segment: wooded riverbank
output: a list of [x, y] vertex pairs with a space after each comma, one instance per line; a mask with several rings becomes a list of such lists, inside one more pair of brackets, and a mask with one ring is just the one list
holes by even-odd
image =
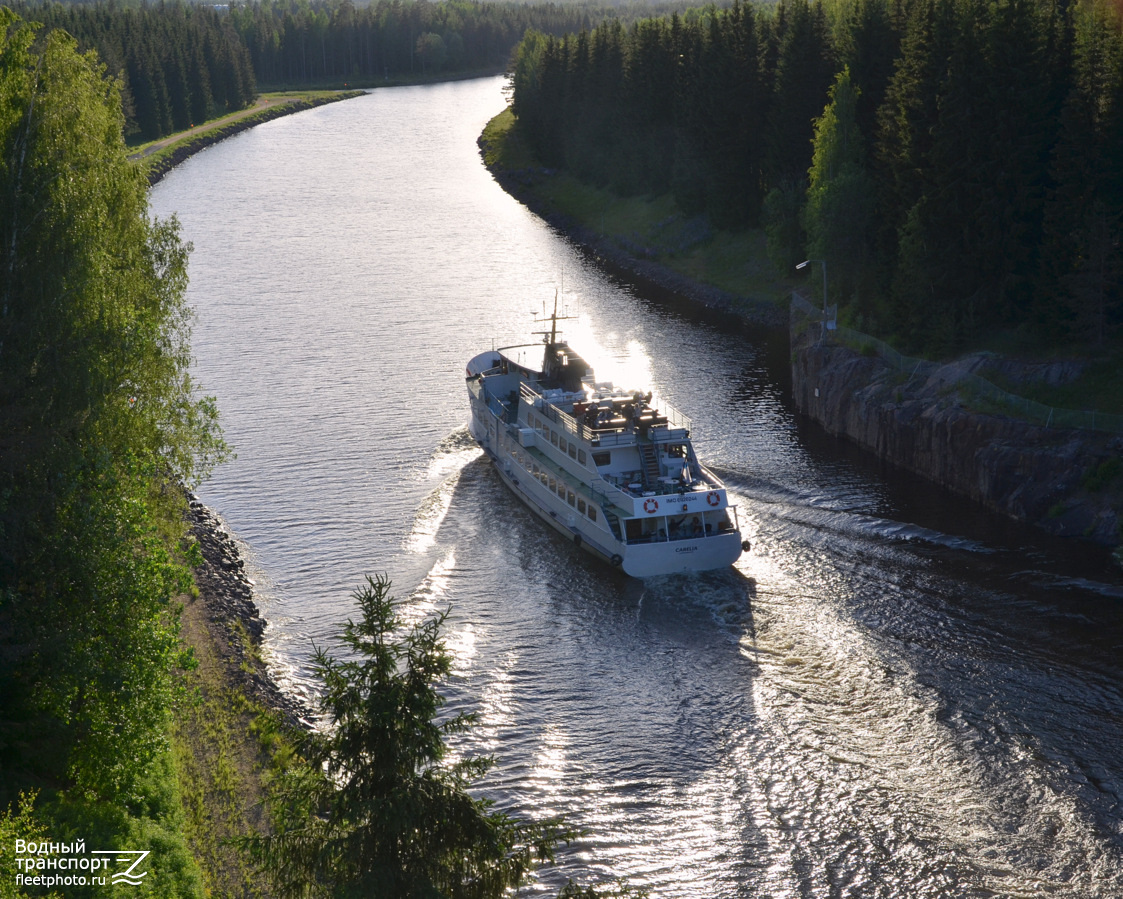
[[[806, 340], [806, 332], [791, 328], [793, 395], [798, 409], [830, 433], [850, 440], [884, 459], [997, 511], [1055, 534], [1119, 547], [1123, 504], [1123, 437], [1073, 429], [1042, 428], [1005, 416], [968, 409], [946, 386], [947, 377], [910, 386], [877, 359], [842, 346]], [[506, 154], [500, 144], [520, 139], [512, 127], [495, 128], [495, 119], [480, 138], [481, 154], [496, 180], [517, 199], [609, 267], [675, 292], [710, 308], [736, 314], [755, 324], [776, 328], [789, 328], [788, 306], [780, 282], [771, 301], [737, 295], [690, 278], [639, 252], [621, 235], [603, 234], [586, 221], [558, 213], [543, 195], [543, 186], [557, 173], [528, 161], [525, 146]], [[507, 168], [502, 159], [518, 159], [520, 168]], [[947, 376], [956, 366], [934, 366]]]

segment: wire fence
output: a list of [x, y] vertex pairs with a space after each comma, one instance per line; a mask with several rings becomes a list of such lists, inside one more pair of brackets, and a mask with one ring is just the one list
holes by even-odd
[[[1123, 434], [1123, 415], [1066, 409], [1049, 406], [1009, 392], [978, 375], [970, 372], [962, 372], [955, 375], [954, 384], [964, 402], [977, 411], [1001, 414], [1045, 427], [1070, 428]], [[937, 363], [901, 354], [888, 344], [870, 335], [841, 326], [799, 294], [793, 292], [791, 301], [793, 333], [801, 334], [814, 325], [822, 325], [822, 340], [848, 346], [863, 355], [879, 357], [893, 368], [910, 376], [930, 374], [940, 367]]]

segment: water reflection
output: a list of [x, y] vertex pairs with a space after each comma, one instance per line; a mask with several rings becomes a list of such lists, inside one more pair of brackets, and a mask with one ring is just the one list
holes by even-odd
[[[481, 716], [456, 751], [499, 755], [485, 788], [501, 804], [529, 815], [563, 813], [590, 834], [563, 855], [560, 876], [628, 876], [663, 899], [812, 896], [914, 897], [1123, 895], [1119, 746], [1123, 745], [1123, 614], [1119, 580], [1100, 551], [1049, 541], [894, 471], [803, 422], [789, 406], [787, 339], [701, 312], [656, 290], [637, 290], [608, 276], [497, 188], [479, 162], [474, 138], [501, 103], [500, 80], [388, 91], [273, 122], [210, 149], [174, 172], [152, 194], [158, 213], [178, 212], [192, 243], [190, 300], [198, 309], [196, 376], [217, 398], [239, 457], [201, 491], [252, 550], [273, 653], [296, 686], [305, 685], [311, 641], [326, 643], [353, 610], [349, 596], [367, 572], [388, 570], [413, 617], [452, 606], [447, 633], [455, 664], [448, 707]], [[467, 436], [463, 362], [484, 348], [527, 340], [531, 316], [557, 288], [577, 316], [568, 335], [612, 379], [641, 381], [691, 417], [698, 454], [728, 483], [754, 550], [729, 571], [637, 582], [589, 558], [536, 519], [509, 493]]]

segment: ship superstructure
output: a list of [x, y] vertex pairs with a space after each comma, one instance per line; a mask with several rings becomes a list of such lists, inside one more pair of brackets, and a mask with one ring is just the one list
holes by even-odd
[[690, 440], [691, 424], [681, 413], [648, 392], [624, 391], [605, 381], [597, 381], [590, 366], [558, 336], [556, 312], [541, 343], [506, 347], [477, 355], [467, 363], [466, 377], [471, 407], [470, 432], [496, 465], [504, 481], [533, 511], [579, 546], [636, 577], [719, 568], [732, 564], [749, 545], [741, 537], [736, 507], [731, 504], [724, 484], [698, 461]]

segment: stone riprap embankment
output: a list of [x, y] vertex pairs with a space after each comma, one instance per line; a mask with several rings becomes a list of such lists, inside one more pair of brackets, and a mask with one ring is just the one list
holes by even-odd
[[199, 545], [204, 562], [194, 569], [199, 596], [188, 601], [203, 604], [212, 637], [230, 663], [226, 667], [239, 682], [246, 694], [278, 713], [291, 726], [307, 727], [313, 714], [295, 697], [281, 690], [272, 677], [260, 654], [266, 623], [261, 617], [254, 599], [254, 584], [246, 573], [244, 560], [233, 537], [218, 517], [194, 496], [189, 494], [190, 532]]

